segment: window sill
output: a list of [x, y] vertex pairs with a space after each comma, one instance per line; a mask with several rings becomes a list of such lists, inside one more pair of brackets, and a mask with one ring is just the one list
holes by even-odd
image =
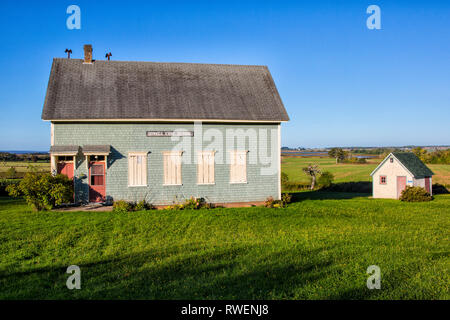
[[245, 184], [249, 183], [246, 181], [244, 182], [230, 182], [230, 184]]
[[215, 183], [197, 183], [197, 185], [215, 185]]
[[149, 185], [128, 185], [128, 187], [132, 188], [137, 187], [146, 187]]
[[163, 184], [163, 186], [181, 186], [184, 184]]

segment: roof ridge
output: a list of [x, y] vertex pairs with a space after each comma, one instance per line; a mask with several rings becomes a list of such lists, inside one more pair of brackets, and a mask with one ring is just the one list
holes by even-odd
[[[197, 65], [220, 66], [226, 66], [247, 67], [264, 68], [268, 69], [268, 65], [256, 65], [234, 64], [229, 64], [207, 63], [185, 62], [171, 62], [151, 61], [147, 61], [125, 60], [99, 60], [93, 59], [93, 62], [117, 63], [138, 63], [161, 64], [172, 64], [193, 65]], [[81, 59], [71, 58], [70, 59], [59, 57], [54, 57], [53, 60], [70, 61], [79, 61], [83, 62], [85, 60]]]

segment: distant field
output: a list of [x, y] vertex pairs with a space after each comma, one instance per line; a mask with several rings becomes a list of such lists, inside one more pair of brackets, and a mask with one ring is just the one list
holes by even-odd
[[330, 158], [310, 157], [306, 158], [302, 157], [282, 157], [282, 171], [288, 174], [290, 181], [305, 183], [309, 183], [309, 178], [301, 169], [309, 164], [318, 164], [320, 169], [323, 171], [331, 171], [335, 176], [335, 182], [370, 181], [370, 174], [376, 167], [381, 159], [370, 160], [369, 164], [336, 164], [335, 159]]
[[38, 162], [8, 162], [0, 161], [0, 178], [3, 176], [6, 171], [12, 167], [16, 170], [19, 176], [23, 176], [23, 174], [29, 171], [30, 166], [36, 167], [35, 168], [39, 171], [45, 171], [49, 172], [50, 170], [50, 163]]
[[[282, 171], [288, 174], [290, 181], [302, 183], [309, 183], [308, 177], [303, 173], [301, 169], [309, 164], [318, 164], [323, 171], [331, 171], [335, 176], [335, 182], [346, 182], [371, 181], [370, 173], [374, 170], [382, 159], [369, 159], [367, 164], [336, 164], [334, 159], [323, 157], [282, 157]], [[29, 166], [34, 166], [40, 171], [50, 171], [50, 163], [35, 162], [0, 162], [0, 174], [6, 172], [10, 167], [14, 167], [20, 175], [28, 171]], [[433, 183], [438, 183], [446, 185], [450, 185], [450, 165], [434, 164], [428, 164], [429, 168], [436, 174], [433, 178]]]
[[450, 165], [440, 164], [428, 164], [430, 165], [426, 165], [435, 173], [435, 176], [433, 176], [433, 183], [438, 183], [446, 185], [450, 185]]
[[[335, 176], [335, 182], [346, 182], [371, 181], [370, 173], [375, 169], [382, 159], [370, 159], [367, 164], [336, 164], [335, 160], [331, 158], [319, 157], [282, 157], [282, 171], [288, 174], [290, 181], [294, 182], [305, 183], [309, 183], [309, 178], [303, 173], [302, 168], [310, 164], [318, 164], [322, 171], [331, 171]], [[433, 177], [433, 183], [438, 183], [448, 185], [450, 185], [450, 165], [438, 165], [430, 164], [429, 167], [435, 174]]]

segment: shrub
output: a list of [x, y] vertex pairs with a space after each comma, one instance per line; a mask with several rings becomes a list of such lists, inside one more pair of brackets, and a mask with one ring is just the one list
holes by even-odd
[[273, 197], [269, 197], [265, 200], [264, 205], [264, 206], [269, 208], [273, 208], [275, 203], [276, 203], [277, 200], [274, 200]]
[[265, 201], [264, 206], [270, 208], [283, 208], [287, 206], [287, 204], [291, 202], [291, 195], [287, 193], [283, 193], [281, 197], [281, 200], [274, 200], [273, 197], [268, 197]]
[[14, 167], [10, 167], [6, 172], [6, 178], [9, 179], [13, 179], [17, 177], [17, 172], [15, 168]]
[[192, 197], [188, 199], [184, 202], [185, 203], [170, 205], [172, 206], [168, 206], [164, 209], [171, 210], [182, 210], [189, 209], [193, 210], [204, 209], [210, 209], [214, 207], [211, 204], [206, 202], [204, 198], [198, 198]]
[[173, 205], [172, 205], [165, 207], [165, 210], [182, 210], [184, 209], [183, 204], [175, 204]]
[[283, 206], [284, 207], [291, 202], [292, 197], [291, 194], [287, 193], [283, 193], [281, 197], [281, 199]]
[[150, 210], [154, 209], [154, 206], [150, 203], [149, 203], [144, 200], [142, 200], [137, 203], [136, 204], [134, 208], [135, 211], [139, 211]]
[[412, 202], [419, 202], [430, 201], [433, 199], [431, 195], [423, 188], [418, 186], [414, 187], [407, 186], [402, 192], [400, 198], [401, 201]]
[[197, 209], [201, 208], [203, 203], [205, 202], [203, 198], [196, 198], [192, 197], [188, 199], [183, 203], [183, 209]]
[[12, 184], [7, 186], [6, 189], [10, 196], [16, 197], [23, 196], [27, 203], [36, 210], [49, 210], [64, 203], [69, 203], [73, 202], [74, 189], [73, 188], [73, 180], [69, 179], [67, 176], [58, 174], [54, 176], [49, 173], [40, 173], [33, 171], [25, 174], [24, 178], [16, 185]]
[[282, 172], [281, 175], [281, 184], [284, 185], [288, 183], [289, 181], [289, 179], [288, 174], [287, 174], [284, 172]]
[[318, 182], [319, 186], [324, 187], [326, 188], [331, 186], [334, 180], [334, 176], [331, 172], [327, 171], [326, 171], [322, 173], [318, 179]]
[[134, 206], [135, 207], [134, 203], [123, 200], [117, 200], [119, 201], [114, 201], [113, 206], [113, 211], [115, 212], [122, 213], [126, 213], [134, 210]]
[[197, 198], [191, 197], [190, 199], [186, 200], [184, 204], [183, 205], [184, 209], [209, 209], [213, 207], [209, 202], [208, 204], [204, 198]]
[[8, 194], [7, 190], [6, 192], [6, 187], [10, 185], [18, 185], [20, 182], [20, 180], [16, 179], [15, 180], [1, 179], [0, 182], [0, 196], [7, 196]]

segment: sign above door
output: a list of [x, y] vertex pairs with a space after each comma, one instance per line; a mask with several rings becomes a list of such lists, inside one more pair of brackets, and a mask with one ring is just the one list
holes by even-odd
[[194, 132], [192, 131], [147, 131], [146, 134], [147, 137], [169, 137], [174, 136], [178, 137], [187, 136], [193, 137], [194, 136]]

